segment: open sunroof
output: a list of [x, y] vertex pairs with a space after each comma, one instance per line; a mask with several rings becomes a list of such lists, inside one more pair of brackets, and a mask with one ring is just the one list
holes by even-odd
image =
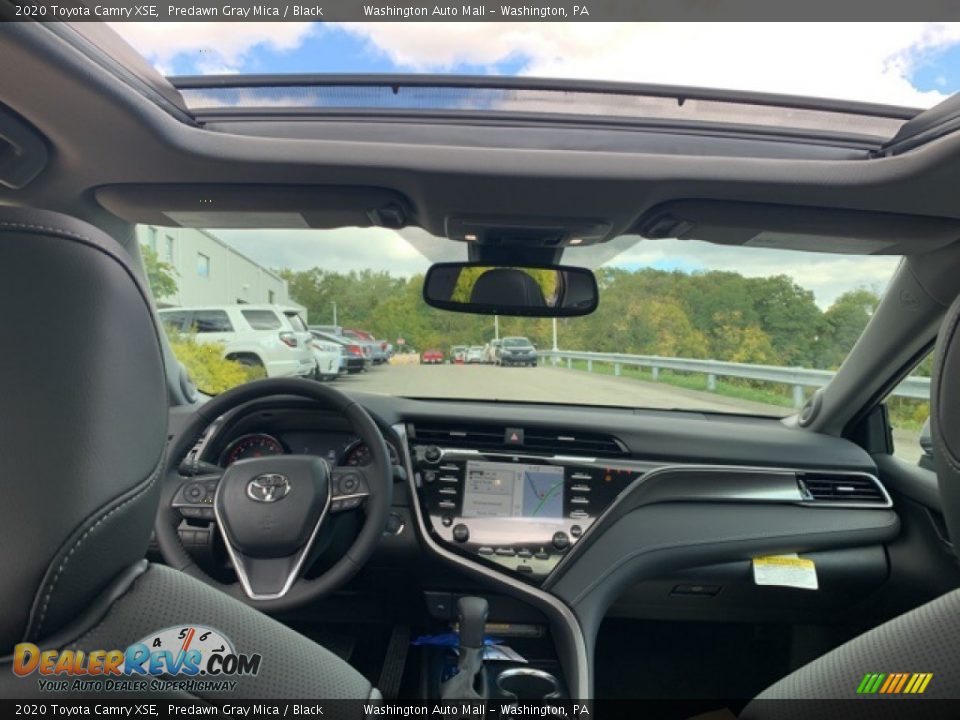
[[749, 93], [609, 83], [591, 83], [524, 78], [429, 76], [238, 76], [171, 78], [189, 110], [196, 115], [253, 114], [363, 115], [409, 114], [503, 117], [548, 117], [582, 121], [672, 125], [719, 125], [752, 127], [772, 132], [800, 132], [886, 141], [920, 111], [910, 108]]

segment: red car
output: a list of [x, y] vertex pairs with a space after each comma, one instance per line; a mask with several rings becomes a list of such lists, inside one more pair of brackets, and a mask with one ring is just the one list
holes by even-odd
[[423, 352], [421, 358], [421, 364], [442, 364], [444, 361], [444, 356], [442, 351], [438, 349], [431, 349]]

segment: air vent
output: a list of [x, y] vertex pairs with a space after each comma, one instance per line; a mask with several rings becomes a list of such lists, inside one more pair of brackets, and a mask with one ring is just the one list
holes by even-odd
[[514, 452], [523, 451], [541, 454], [562, 455], [578, 455], [592, 457], [617, 457], [629, 454], [624, 445], [613, 436], [595, 433], [570, 432], [537, 428], [525, 428], [523, 445], [505, 444], [506, 427], [502, 426], [477, 425], [439, 426], [416, 424], [412, 436], [419, 443], [484, 451], [505, 451]]
[[888, 496], [875, 478], [865, 474], [819, 473], [804, 472], [797, 475], [799, 486], [805, 500], [816, 503], [846, 505], [888, 506], [890, 502]]

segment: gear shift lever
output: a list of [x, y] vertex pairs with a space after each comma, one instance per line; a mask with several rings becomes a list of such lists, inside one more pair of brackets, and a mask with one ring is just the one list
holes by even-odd
[[441, 686], [441, 699], [484, 699], [486, 695], [484, 687], [478, 692], [475, 686], [475, 678], [481, 672], [483, 665], [483, 657], [485, 626], [488, 613], [488, 604], [485, 599], [477, 597], [462, 597], [458, 600], [457, 607], [459, 626], [459, 644], [458, 673]]

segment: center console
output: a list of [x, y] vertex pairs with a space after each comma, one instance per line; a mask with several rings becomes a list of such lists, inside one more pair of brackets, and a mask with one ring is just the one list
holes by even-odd
[[412, 443], [410, 449], [417, 488], [429, 531], [445, 546], [472, 559], [490, 564], [535, 584], [543, 580], [623, 490], [641, 475], [643, 470], [626, 462], [600, 461], [584, 458], [549, 456], [503, 452], [484, 452]]

